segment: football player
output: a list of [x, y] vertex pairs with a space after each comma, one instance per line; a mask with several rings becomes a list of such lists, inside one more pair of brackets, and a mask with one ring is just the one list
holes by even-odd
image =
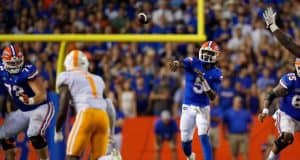
[[188, 160], [195, 160], [195, 153], [192, 153], [192, 146], [193, 132], [196, 125], [198, 129], [198, 134], [203, 148], [205, 160], [212, 160], [212, 149], [209, 140], [208, 134], [210, 123], [210, 108], [209, 104], [210, 100], [214, 100], [222, 78], [222, 74], [220, 69], [216, 67], [215, 63], [220, 52], [218, 45], [213, 41], [209, 41], [204, 43], [199, 50], [199, 57], [190, 57], [186, 58], [182, 61], [177, 60], [173, 61], [169, 64], [171, 71], [175, 71], [179, 68], [183, 68], [185, 71], [185, 89], [182, 108], [182, 113], [180, 121], [180, 126], [182, 146], [184, 152]]
[[0, 143], [4, 151], [5, 155], [5, 159], [10, 160], [14, 160], [15, 158], [15, 150], [16, 146], [14, 137], [8, 138], [6, 138], [11, 136], [7, 136], [7, 129], [11, 129], [14, 125], [11, 125], [10, 128], [6, 122], [12, 117], [15, 117], [11, 111], [11, 107], [10, 109], [7, 104], [8, 104], [7, 100], [7, 94], [3, 85], [0, 84], [0, 111], [7, 121], [4, 122], [0, 127]]
[[59, 90], [60, 100], [60, 109], [56, 123], [55, 141], [63, 139], [61, 128], [65, 121], [70, 101], [72, 102], [76, 110], [76, 118], [67, 141], [67, 160], [76, 160], [80, 159], [81, 154], [84, 150], [87, 144], [91, 143], [91, 159], [95, 160], [104, 155], [105, 155], [107, 149], [109, 134], [109, 116], [107, 113], [107, 101], [103, 98], [103, 94], [105, 86], [104, 82], [102, 78], [88, 72], [88, 68], [89, 62], [83, 52], [78, 50], [73, 50], [65, 58], [64, 64], [66, 71], [59, 74], [57, 78], [57, 86]]
[[279, 84], [268, 93], [266, 95], [264, 101], [264, 107], [263, 112], [259, 114], [258, 119], [262, 122], [269, 113], [269, 109], [271, 106], [274, 99], [278, 97], [282, 97], [282, 99], [278, 109], [273, 116], [276, 121], [276, 126], [280, 134], [278, 138], [274, 142], [271, 150], [268, 157], [268, 160], [276, 160], [280, 152], [289, 145], [293, 143], [294, 137], [294, 133], [300, 131], [300, 90], [299, 92], [300, 84], [300, 58], [296, 58], [295, 64], [296, 72], [288, 73], [282, 76], [279, 82]]
[[272, 8], [268, 8], [264, 11], [263, 16], [268, 29], [272, 32], [273, 35], [275, 35], [279, 42], [285, 47], [294, 55], [299, 58], [300, 58], [300, 45], [297, 45], [292, 39], [292, 38], [283, 33], [276, 24], [276, 12], [274, 12]]
[[28, 64], [24, 62], [24, 55], [18, 47], [13, 45], [8, 45], [10, 46], [5, 47], [2, 53], [2, 62], [0, 65], [0, 82], [5, 85], [6, 90], [9, 94], [13, 103], [19, 110], [15, 111], [13, 115], [6, 119], [4, 124], [9, 124], [14, 123], [14, 125], [8, 125], [4, 131], [9, 131], [12, 135], [8, 136], [8, 134], [0, 138], [8, 138], [11, 136], [15, 136], [21, 131], [27, 127], [27, 135], [31, 141], [32, 145], [36, 150], [39, 158], [43, 160], [48, 159], [48, 150], [47, 143], [45, 137], [45, 132], [54, 114], [54, 109], [53, 104], [48, 96], [46, 89], [43, 84], [42, 77], [39, 76], [39, 73], [35, 66]]

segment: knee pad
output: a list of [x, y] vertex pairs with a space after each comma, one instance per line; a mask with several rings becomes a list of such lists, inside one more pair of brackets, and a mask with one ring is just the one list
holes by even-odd
[[7, 139], [1, 139], [0, 142], [2, 145], [4, 151], [12, 149], [16, 147], [15, 141], [14, 138], [9, 138]]
[[292, 134], [290, 133], [282, 133], [274, 142], [278, 150], [280, 151], [289, 145], [293, 143], [294, 138]]
[[32, 144], [35, 149], [41, 149], [47, 146], [47, 143], [44, 137], [40, 135], [36, 136], [33, 136], [29, 138]]
[[190, 141], [193, 139], [193, 131], [185, 130], [181, 130], [181, 141], [185, 142]]

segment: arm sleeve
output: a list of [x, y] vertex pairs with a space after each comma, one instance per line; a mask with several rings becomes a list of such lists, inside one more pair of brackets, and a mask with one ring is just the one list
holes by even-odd
[[26, 73], [26, 78], [30, 80], [30, 79], [34, 79], [35, 78], [39, 75], [39, 71], [37, 69], [34, 65], [26, 65], [23, 71]]
[[62, 85], [69, 85], [70, 81], [70, 77], [67, 76], [65, 72], [63, 72], [59, 74], [56, 81], [56, 87], [58, 88]]
[[184, 66], [185, 70], [191, 69], [192, 67], [193, 62], [193, 58], [192, 57], [189, 57], [185, 58], [182, 62]]
[[274, 31], [273, 33], [281, 44], [286, 48], [294, 55], [299, 58], [300, 56], [300, 46], [295, 43], [292, 39], [292, 38], [287, 35], [278, 29], [279, 30]]
[[287, 73], [289, 74], [284, 74], [286, 75], [282, 76], [279, 82], [281, 86], [287, 89], [291, 86], [293, 78], [297, 78], [294, 76], [297, 76], [293, 73]]

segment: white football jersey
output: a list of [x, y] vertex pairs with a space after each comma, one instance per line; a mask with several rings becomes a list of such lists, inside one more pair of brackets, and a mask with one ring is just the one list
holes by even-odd
[[105, 85], [103, 79], [99, 76], [89, 73], [85, 71], [77, 70], [73, 70], [75, 71], [61, 72], [57, 78], [56, 86], [58, 87], [61, 85], [67, 85], [69, 89], [70, 93], [72, 97], [72, 101], [75, 106], [77, 112], [78, 112], [87, 108], [97, 108], [101, 109], [106, 110], [106, 103], [103, 97], [103, 93], [105, 88]]

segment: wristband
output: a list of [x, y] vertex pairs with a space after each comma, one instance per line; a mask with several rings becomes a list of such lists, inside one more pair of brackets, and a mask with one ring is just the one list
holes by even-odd
[[277, 25], [273, 23], [273, 24], [270, 25], [269, 28], [271, 32], [275, 32], [278, 28], [279, 29]]
[[207, 92], [211, 90], [211, 89], [209, 85], [205, 79], [202, 83], [202, 85], [204, 92]]
[[35, 102], [33, 97], [32, 97], [28, 99], [28, 103], [29, 105], [33, 105]]
[[262, 112], [263, 114], [267, 114], [268, 116], [269, 112], [269, 109], [268, 108], [264, 108]]

